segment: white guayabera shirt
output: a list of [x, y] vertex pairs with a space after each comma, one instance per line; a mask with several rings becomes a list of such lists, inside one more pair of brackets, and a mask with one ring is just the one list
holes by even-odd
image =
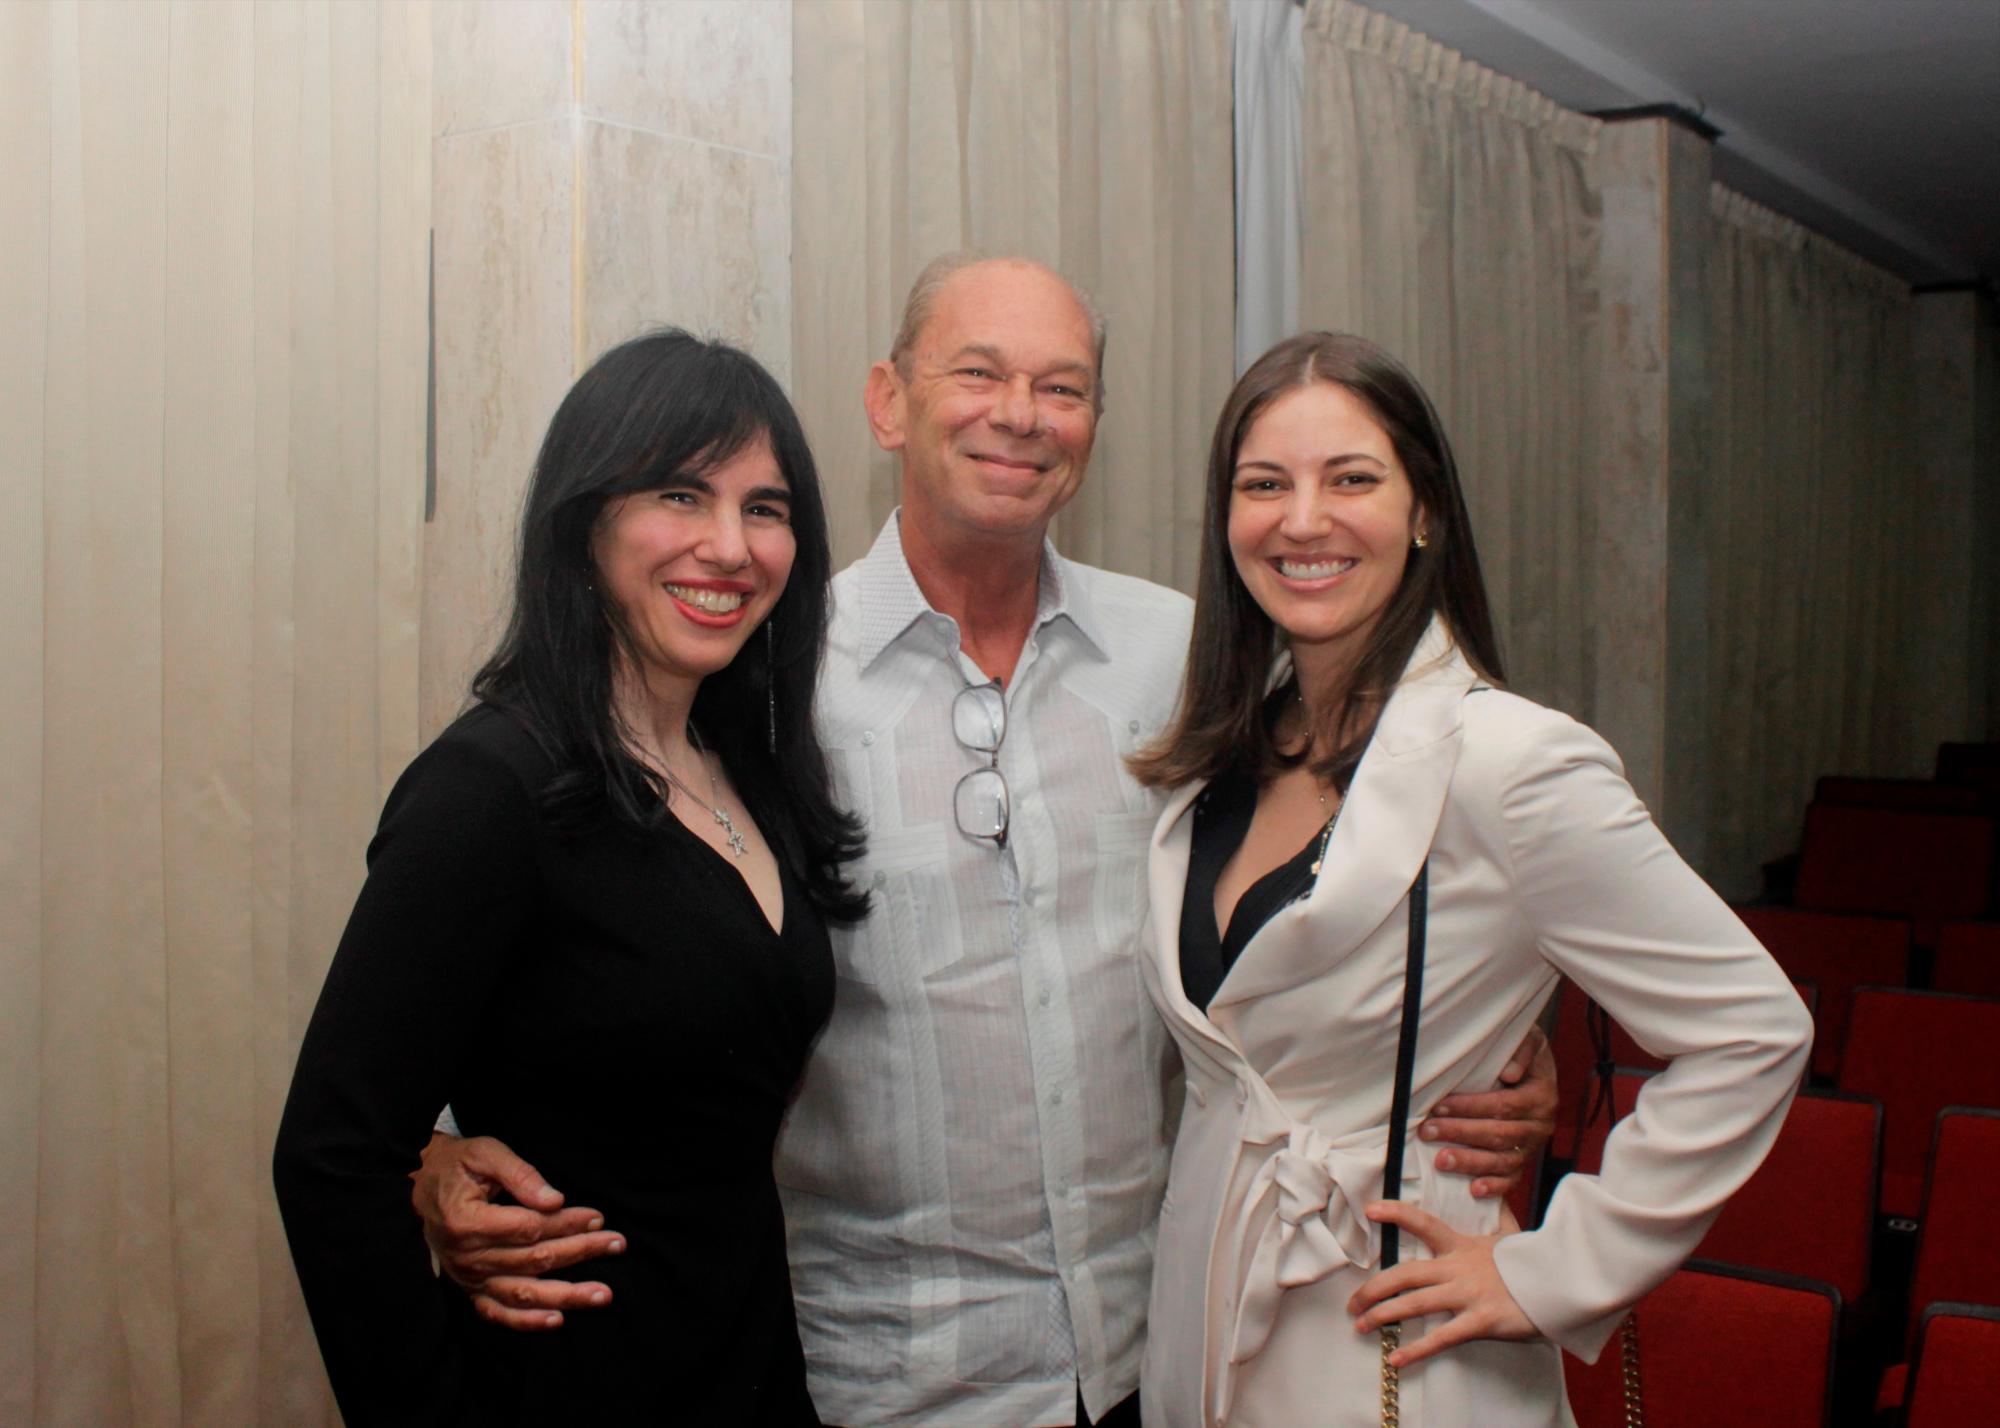
[[958, 744], [950, 714], [957, 693], [988, 678], [961, 651], [957, 622], [929, 608], [907, 566], [893, 515], [866, 557], [834, 580], [835, 608], [817, 714], [842, 802], [866, 819], [869, 851], [853, 872], [875, 897], [868, 921], [832, 935], [839, 977], [834, 1009], [777, 1144], [794, 1285], [814, 1404], [830, 1424], [1019, 1426], [1070, 1422], [1079, 1385], [1093, 1418], [1135, 1390], [1167, 1152], [1166, 1089], [1179, 1066], [1136, 968], [1146, 914], [1145, 855], [1161, 801], [1128, 776], [1121, 759], [1160, 730], [1177, 696], [1191, 627], [1191, 602], [1175, 592], [1044, 553], [1037, 620], [1006, 693], [1007, 721], [998, 763], [1011, 792], [1012, 823], [1004, 850], [960, 833], [952, 811], [955, 784], [988, 757]]

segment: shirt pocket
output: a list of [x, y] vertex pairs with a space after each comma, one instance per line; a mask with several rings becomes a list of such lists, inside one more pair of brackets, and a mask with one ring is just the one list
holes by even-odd
[[1095, 821], [1095, 875], [1093, 881], [1093, 913], [1100, 942], [1136, 954], [1141, 946], [1149, 905], [1147, 867], [1152, 835], [1158, 819], [1156, 810], [1126, 811], [1099, 814]]
[[862, 924], [837, 932], [833, 940], [838, 974], [852, 981], [873, 985], [916, 980], [958, 958], [961, 936], [954, 888], [948, 875], [946, 829], [941, 822], [887, 830], [871, 828], [867, 836], [867, 851], [856, 874], [871, 896], [871, 913]]

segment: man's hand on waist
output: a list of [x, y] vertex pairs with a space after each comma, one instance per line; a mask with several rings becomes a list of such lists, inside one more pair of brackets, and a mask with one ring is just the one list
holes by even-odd
[[[604, 1228], [602, 1214], [586, 1207], [563, 1208], [563, 1196], [502, 1142], [488, 1137], [458, 1138], [438, 1132], [423, 1151], [421, 1168], [412, 1174], [412, 1205], [423, 1221], [425, 1236], [444, 1273], [468, 1292], [480, 1317], [513, 1329], [531, 1331], [559, 1328], [565, 1309], [597, 1307], [610, 1302], [611, 1290], [605, 1283], [542, 1279], [551, 1271], [600, 1256], [624, 1251], [624, 1236]], [[498, 1203], [503, 1194], [517, 1203]]]
[[1438, 1169], [1473, 1178], [1472, 1194], [1480, 1199], [1507, 1195], [1554, 1133], [1557, 1098], [1556, 1070], [1548, 1038], [1534, 1026], [1499, 1075], [1502, 1089], [1481, 1093], [1454, 1093], [1448, 1096], [1418, 1128], [1422, 1139], [1444, 1144], [1435, 1159]]

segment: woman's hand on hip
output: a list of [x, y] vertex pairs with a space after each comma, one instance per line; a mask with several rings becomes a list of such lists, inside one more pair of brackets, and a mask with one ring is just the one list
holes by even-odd
[[1357, 1316], [1357, 1333], [1376, 1332], [1383, 1324], [1446, 1313], [1452, 1317], [1414, 1342], [1401, 1345], [1389, 1361], [1402, 1368], [1454, 1345], [1476, 1339], [1527, 1340], [1540, 1333], [1509, 1293], [1494, 1263], [1493, 1247], [1504, 1236], [1462, 1234], [1434, 1215], [1403, 1202], [1372, 1203], [1365, 1212], [1372, 1221], [1395, 1224], [1423, 1241], [1434, 1257], [1424, 1260], [1407, 1260], [1370, 1278], [1349, 1300], [1348, 1312]]

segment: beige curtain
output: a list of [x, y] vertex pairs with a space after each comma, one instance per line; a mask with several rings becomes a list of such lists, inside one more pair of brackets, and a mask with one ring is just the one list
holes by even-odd
[[0, 1422], [26, 1425], [313, 1424], [333, 1417], [269, 1189], [269, 1153], [299, 1034], [361, 874], [359, 857], [386, 784], [415, 749], [417, 576], [424, 475], [429, 6], [308, 0], [0, 4], [0, 329], [0, 582], [0, 1199], [8, 1208], [0, 1286]]
[[1057, 539], [1068, 555], [1192, 590], [1198, 550], [1204, 454], [1210, 429], [1231, 382], [1233, 311], [1231, 60], [1225, 0], [820, 0], [794, 8], [794, 391], [826, 479], [837, 558], [858, 558], [895, 501], [893, 464], [873, 447], [860, 410], [866, 368], [887, 353], [903, 294], [924, 261], [957, 247], [1026, 254], [1055, 266], [1093, 292], [1110, 317], [1106, 411], [1086, 486], [1058, 523]]
[[1705, 503], [1709, 585], [1711, 857], [1717, 867], [1753, 868], [1796, 847], [1804, 807], [1821, 773], [1927, 776], [1939, 731], [1927, 727], [1926, 673], [1902, 656], [1925, 567], [1909, 372], [1911, 298], [1906, 283], [1718, 185], [1710, 276], [1716, 470]]
[[1302, 326], [1359, 332], [1401, 356], [1433, 395], [1454, 442], [1512, 684], [1585, 720], [1592, 718], [1589, 643], [1590, 557], [1594, 542], [1590, 489], [1600, 347], [1599, 200], [1591, 163], [1599, 125], [1377, 13], [1341, 0], [1308, 0], [1304, 29]]

